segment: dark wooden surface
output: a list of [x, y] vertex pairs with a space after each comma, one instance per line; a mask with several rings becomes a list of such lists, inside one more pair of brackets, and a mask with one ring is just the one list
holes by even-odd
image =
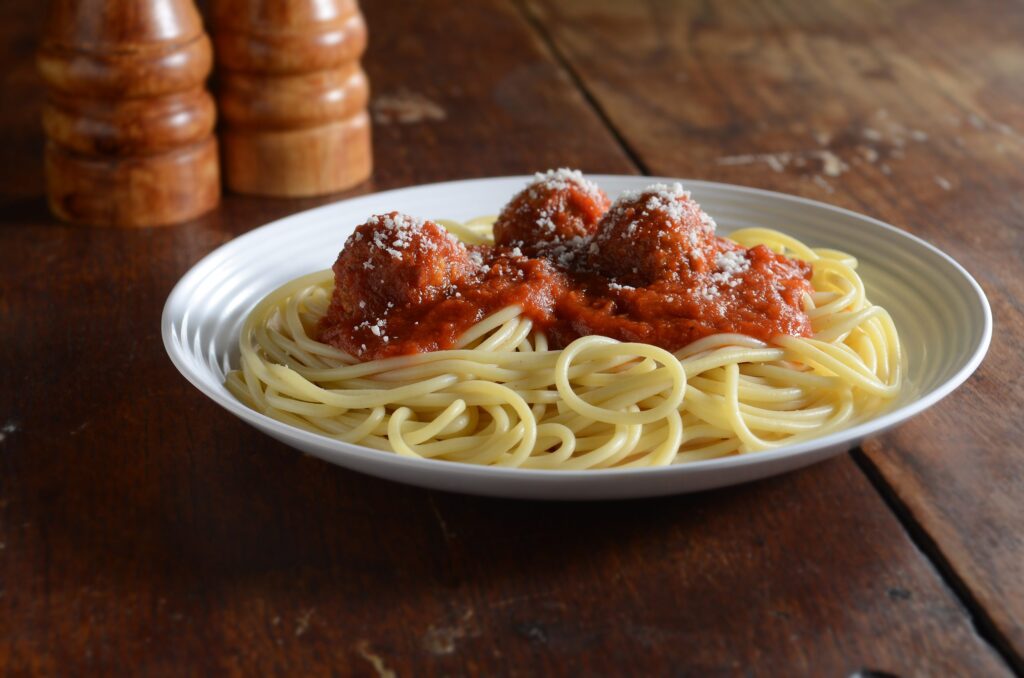
[[[0, 663], [0, 673], [86, 673], [511, 674], [868, 675], [998, 675], [1021, 669], [1022, 559], [1020, 378], [1021, 204], [1021, 7], [1014, 5], [883, 4], [748, 3], [720, 16], [717, 3], [625, 8], [626, 3], [364, 3], [371, 41], [365, 64], [374, 92], [376, 174], [354, 193], [429, 181], [524, 172], [563, 164], [594, 172], [645, 172], [735, 181], [817, 197], [886, 218], [951, 250], [978, 276], [994, 303], [998, 329], [991, 359], [967, 386], [925, 416], [851, 454], [784, 477], [726, 490], [660, 500], [577, 505], [499, 501], [427, 492], [357, 475], [301, 455], [247, 428], [206, 400], [176, 373], [163, 351], [157, 328], [161, 306], [174, 282], [208, 250], [264, 222], [328, 200], [279, 201], [227, 196], [216, 213], [182, 226], [143, 231], [89, 230], [56, 224], [46, 213], [41, 180], [40, 86], [31, 66], [43, 9], [28, 0], [0, 4]], [[874, 120], [881, 108], [905, 133]], [[838, 171], [827, 149], [850, 167]]]
[[[920, 529], [923, 545], [969, 601], [981, 607], [980, 620], [1020, 667], [1024, 649], [1024, 494], [1022, 341], [1024, 326], [1024, 78], [1024, 4], [994, 1], [943, 3], [920, 1], [733, 3], [631, 3], [529, 0], [530, 15], [645, 169], [654, 174], [699, 177], [802, 194], [872, 215], [900, 226], [953, 254], [979, 281], [992, 303], [996, 329], [988, 359], [966, 385], [926, 414], [865, 445], [863, 462], [909, 522]], [[607, 49], [623, 30], [644, 37], [629, 49]], [[674, 84], [655, 89], [648, 78]]]

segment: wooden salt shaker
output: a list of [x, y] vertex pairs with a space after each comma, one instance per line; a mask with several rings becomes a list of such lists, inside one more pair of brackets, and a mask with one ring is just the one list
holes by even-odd
[[211, 0], [211, 22], [217, 60], [218, 100], [222, 123], [221, 138], [226, 185], [240, 193], [285, 197], [309, 196], [344, 190], [366, 179], [371, 174], [372, 162], [367, 79], [358, 61], [366, 46], [366, 27], [355, 0]]
[[88, 225], [139, 226], [162, 225], [191, 219], [216, 207], [220, 193], [217, 145], [213, 134], [215, 107], [203, 84], [211, 69], [211, 46], [192, 0], [52, 0], [37, 65], [49, 89], [42, 117], [46, 138], [45, 161], [50, 208], [60, 219]]

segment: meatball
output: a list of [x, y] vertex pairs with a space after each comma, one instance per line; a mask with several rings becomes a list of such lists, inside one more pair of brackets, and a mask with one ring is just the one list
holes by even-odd
[[691, 273], [704, 273], [713, 269], [716, 254], [715, 223], [679, 184], [655, 184], [640, 192], [626, 192], [618, 199], [601, 221], [589, 252], [589, 267], [618, 282], [636, 286], [648, 286], [659, 280], [678, 280], [688, 278]]
[[475, 268], [465, 246], [438, 224], [394, 212], [373, 217], [355, 229], [334, 264], [335, 288], [332, 306], [339, 306], [346, 315], [376, 315], [398, 306], [424, 303], [437, 299], [452, 285], [464, 280]]
[[563, 168], [535, 174], [534, 181], [514, 197], [503, 209], [494, 225], [495, 244], [518, 248], [529, 256], [540, 256], [546, 248], [593, 234], [600, 219], [610, 205], [606, 194], [592, 182], [586, 180], [580, 171]]

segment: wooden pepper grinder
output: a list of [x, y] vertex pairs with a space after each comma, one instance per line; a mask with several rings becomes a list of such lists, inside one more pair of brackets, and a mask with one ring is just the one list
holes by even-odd
[[358, 61], [366, 46], [366, 27], [355, 0], [211, 0], [211, 22], [217, 60], [218, 102], [222, 122], [221, 137], [226, 184], [232, 190], [243, 193], [284, 197], [310, 196], [344, 190], [364, 180], [371, 174], [372, 162], [367, 79]]
[[47, 184], [51, 209], [60, 219], [88, 225], [142, 226], [168, 224], [191, 219], [217, 206], [220, 193], [218, 154], [213, 131], [216, 107], [203, 85], [211, 69], [211, 47], [193, 0], [52, 0], [38, 64], [49, 91], [43, 111]]

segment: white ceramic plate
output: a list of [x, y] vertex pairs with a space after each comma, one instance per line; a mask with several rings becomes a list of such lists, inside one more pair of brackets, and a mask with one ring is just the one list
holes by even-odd
[[[464, 219], [497, 212], [531, 177], [505, 177], [433, 184], [373, 194], [306, 211], [263, 226], [220, 247], [195, 265], [177, 284], [167, 300], [162, 317], [162, 335], [167, 352], [180, 372], [206, 395], [239, 418], [284, 443], [338, 465], [367, 474], [424, 487], [473, 494], [536, 499], [581, 500], [640, 497], [684, 493], [745, 482], [789, 471], [838, 454], [930, 407], [964, 381], [982, 361], [991, 338], [991, 311], [981, 288], [955, 260], [925, 242], [877, 220], [815, 201], [751, 188], [697, 181], [682, 181], [718, 224], [720, 235], [750, 225], [777, 228], [813, 246], [837, 248], [857, 256], [870, 300], [889, 309], [908, 355], [907, 386], [893, 409], [876, 419], [817, 440], [765, 452], [653, 469], [553, 471], [483, 467], [433, 460], [412, 459], [348, 444], [288, 426], [247, 408], [222, 386], [226, 372], [237, 365], [239, 329], [251, 308], [266, 294], [294, 277], [330, 267], [350, 232], [372, 214], [395, 210], [426, 218]], [[625, 176], [591, 176], [613, 198], [622, 191], [672, 179]]]

